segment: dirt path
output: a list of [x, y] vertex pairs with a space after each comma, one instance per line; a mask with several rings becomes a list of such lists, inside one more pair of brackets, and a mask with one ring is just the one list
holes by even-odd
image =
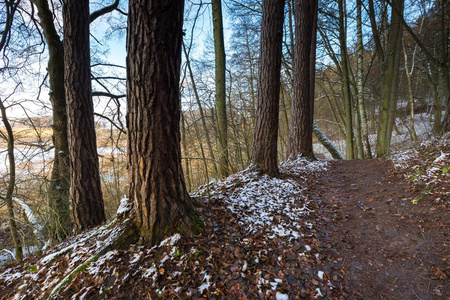
[[449, 213], [428, 201], [422, 200], [417, 204], [412, 204], [412, 200], [416, 197], [402, 180], [393, 175], [394, 171], [389, 160], [372, 160], [354, 161], [332, 161], [327, 172], [318, 178], [314, 190], [330, 215], [330, 221], [326, 231], [331, 245], [331, 257], [337, 257], [335, 263], [350, 281], [351, 289], [356, 291], [356, 297], [366, 299], [450, 299], [450, 284], [446, 274], [449, 270]]

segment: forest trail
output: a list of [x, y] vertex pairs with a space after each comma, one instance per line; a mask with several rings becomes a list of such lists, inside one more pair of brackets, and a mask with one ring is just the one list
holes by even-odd
[[438, 207], [431, 201], [420, 200], [415, 205], [412, 201], [418, 197], [417, 193], [412, 192], [405, 181], [396, 176], [391, 161], [379, 159], [370, 160], [330, 161], [326, 171], [320, 174], [311, 192], [317, 196], [333, 222], [325, 222], [327, 239], [331, 247], [332, 257], [336, 257], [336, 262], [348, 279], [352, 290], [356, 290], [356, 297], [366, 299], [450, 299], [450, 287], [447, 275], [449, 270], [449, 218], [446, 210]]

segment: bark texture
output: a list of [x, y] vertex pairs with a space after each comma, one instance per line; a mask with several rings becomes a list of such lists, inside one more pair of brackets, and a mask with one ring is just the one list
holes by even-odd
[[50, 87], [50, 91], [49, 95], [52, 106], [53, 130], [54, 158], [50, 182], [48, 190], [49, 196], [50, 217], [49, 230], [53, 238], [60, 241], [67, 237], [70, 233], [72, 227], [69, 197], [70, 178], [67, 121], [66, 102], [64, 84], [64, 48], [56, 29], [53, 19], [53, 15], [49, 7], [47, 0], [32, 0], [31, 2], [36, 5], [43, 33], [47, 43], [49, 53], [48, 72]]
[[295, 8], [294, 19], [295, 17], [295, 54], [294, 77], [294, 100], [292, 106], [288, 142], [288, 157], [294, 158], [299, 155], [314, 159], [312, 143], [313, 133], [314, 99], [314, 89], [312, 72], [314, 72], [312, 61], [315, 60], [315, 25], [317, 21], [316, 17], [318, 4], [317, 0], [298, 0], [294, 2]]
[[191, 200], [186, 190], [181, 161], [180, 132], [180, 93], [179, 88], [184, 0], [151, 1], [145, 0], [134, 0], [129, 2], [128, 29], [127, 85], [128, 99], [127, 107], [128, 147], [128, 166], [129, 198], [133, 201], [135, 210], [135, 223], [141, 237], [148, 243], [155, 244], [165, 236], [178, 232], [188, 235], [201, 230], [201, 223], [196, 214]]
[[260, 55], [258, 94], [255, 134], [252, 159], [253, 164], [263, 173], [276, 177], [279, 173], [277, 162], [277, 146], [279, 115], [280, 81], [280, 77], [282, 49], [284, 11], [285, 0], [268, 0], [263, 3], [262, 25]]
[[64, 26], [65, 74], [65, 87], [67, 103], [69, 144], [71, 177], [70, 198], [73, 204], [73, 211], [75, 226], [75, 232], [80, 232], [86, 229], [100, 224], [105, 221], [105, 215], [100, 182], [99, 169], [94, 121], [90, 73], [89, 24], [89, 0], [66, 0], [63, 9]]

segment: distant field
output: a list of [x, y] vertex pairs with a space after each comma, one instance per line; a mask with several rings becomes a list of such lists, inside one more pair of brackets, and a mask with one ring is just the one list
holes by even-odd
[[[17, 147], [34, 145], [41, 144], [47, 144], [50, 146], [52, 143], [52, 129], [48, 127], [35, 129], [27, 127], [14, 127], [13, 130], [15, 141], [15, 146]], [[98, 147], [109, 147], [117, 144], [121, 147], [126, 147], [126, 135], [122, 134], [117, 130], [101, 129], [96, 129], [97, 137], [97, 141]], [[7, 148], [7, 142], [4, 138], [0, 138], [0, 148]], [[0, 127], [0, 131], [6, 135], [5, 127]]]

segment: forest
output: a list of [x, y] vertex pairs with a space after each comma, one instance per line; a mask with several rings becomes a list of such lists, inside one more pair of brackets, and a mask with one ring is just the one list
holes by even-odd
[[146, 298], [181, 299], [444, 299], [449, 296], [450, 257], [448, 246], [450, 187], [450, 3], [446, 0], [336, 0], [330, 1], [308, 0], [127, 0], [0, 0], [0, 113], [0, 299], [142, 299]]

